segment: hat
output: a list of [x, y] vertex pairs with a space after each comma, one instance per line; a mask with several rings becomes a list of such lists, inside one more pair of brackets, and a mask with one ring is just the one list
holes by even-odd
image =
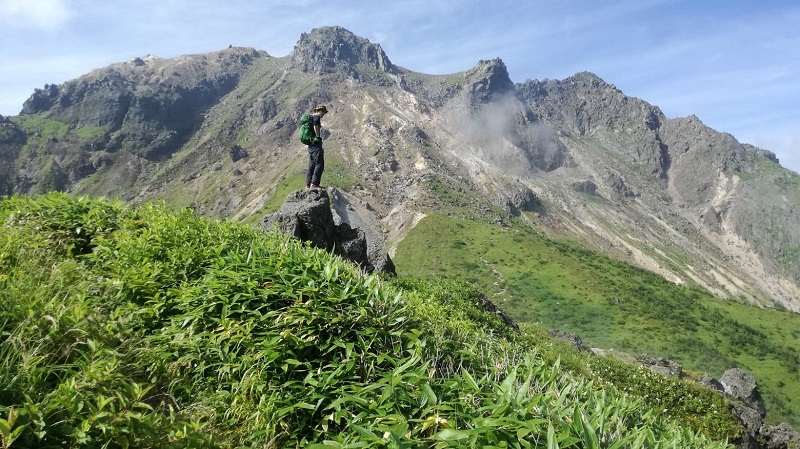
[[319, 105], [314, 108], [314, 111], [321, 111], [327, 113], [328, 111], [325, 105]]

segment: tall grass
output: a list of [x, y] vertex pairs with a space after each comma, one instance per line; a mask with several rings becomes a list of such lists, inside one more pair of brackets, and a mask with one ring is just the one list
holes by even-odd
[[558, 355], [546, 344], [537, 349], [535, 336], [510, 332], [495, 317], [478, 311], [478, 292], [464, 284], [403, 279], [387, 283], [335, 257], [275, 233], [267, 235], [237, 224], [205, 220], [187, 210], [173, 211], [152, 202], [135, 209], [119, 202], [51, 194], [34, 198], [10, 198], [0, 203], [0, 386], [0, 435], [3, 447], [187, 447], [302, 447], [317, 448], [368, 447], [547, 447], [617, 448], [622, 447], [725, 447], [724, 439], [738, 432], [728, 424], [693, 425], [686, 415], [703, 421], [703, 414], [689, 415], [647, 405], [649, 400], [621, 386], [622, 374], [605, 377], [561, 366]]

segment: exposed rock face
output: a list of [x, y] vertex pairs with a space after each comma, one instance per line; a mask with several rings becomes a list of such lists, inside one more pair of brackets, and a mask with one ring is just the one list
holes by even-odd
[[509, 76], [506, 65], [501, 59], [497, 58], [492, 60], [483, 60], [479, 61], [477, 66], [470, 70], [465, 75], [466, 78], [475, 80], [466, 85], [466, 89], [474, 102], [485, 103], [502, 95], [512, 93], [515, 87]]
[[597, 191], [598, 187], [595, 183], [589, 180], [583, 180], [585, 181], [580, 181], [572, 183], [572, 187], [576, 192], [583, 193], [590, 195], [598, 195]]
[[105, 129], [105, 140], [98, 147], [112, 152], [124, 148], [149, 160], [161, 160], [178, 150], [199, 124], [204, 110], [236, 87], [242, 74], [257, 60], [268, 57], [266, 53], [251, 49], [231, 48], [219, 52], [202, 55], [183, 56], [175, 59], [162, 59], [150, 56], [112, 65], [95, 71], [59, 86], [49, 85], [37, 90], [23, 105], [22, 115], [41, 114], [75, 127], [99, 127]]
[[561, 81], [549, 80], [540, 81], [530, 80], [518, 86], [520, 93], [534, 112], [545, 121], [559, 124], [581, 135], [590, 135], [598, 139], [602, 144], [623, 154], [630, 162], [640, 166], [656, 178], [664, 177], [668, 168], [669, 162], [657, 132], [665, 117], [659, 109], [641, 100], [625, 96], [615, 86], [608, 84], [594, 74], [583, 72]]
[[726, 371], [719, 380], [723, 386], [725, 393], [741, 401], [750, 408], [754, 410], [763, 418], [766, 414], [766, 408], [762, 397], [758, 389], [756, 377], [744, 370], [739, 368]]
[[773, 427], [763, 422], [766, 415], [766, 408], [762, 397], [759, 391], [756, 378], [745, 370], [737, 368], [726, 371], [718, 381], [707, 376], [703, 379], [703, 383], [711, 386], [732, 399], [731, 405], [733, 413], [737, 417], [744, 428], [744, 432], [735, 443], [738, 449], [787, 449], [800, 447], [800, 436], [786, 422]]
[[359, 229], [352, 229], [348, 223], [335, 224], [331, 210], [330, 198], [324, 189], [307, 189], [296, 191], [290, 194], [279, 211], [264, 218], [260, 224], [262, 229], [269, 230], [276, 226], [281, 231], [288, 234], [297, 239], [310, 242], [315, 247], [333, 252], [343, 258], [359, 265], [367, 272], [379, 271], [389, 274], [396, 274], [393, 264], [388, 256], [378, 261], [377, 265], [368, 259], [367, 242], [364, 232]]
[[0, 196], [11, 195], [15, 189], [14, 162], [18, 157], [22, 146], [26, 140], [26, 134], [10, 120], [0, 114], [0, 162]]
[[540, 210], [542, 206], [541, 202], [534, 192], [526, 187], [524, 187], [512, 192], [511, 196], [508, 200], [506, 210], [508, 210], [510, 214], [517, 216], [524, 212], [535, 212]]
[[313, 30], [310, 34], [303, 33], [295, 46], [291, 59], [291, 66], [305, 72], [320, 74], [342, 73], [356, 77], [361, 77], [364, 73], [358, 70], [358, 66], [362, 65], [380, 72], [389, 72], [392, 68], [392, 63], [383, 51], [380, 45], [371, 43], [367, 40], [357, 36], [342, 27], [326, 27]]

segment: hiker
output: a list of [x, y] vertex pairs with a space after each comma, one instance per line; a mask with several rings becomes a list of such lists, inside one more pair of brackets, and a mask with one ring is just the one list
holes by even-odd
[[308, 145], [309, 163], [306, 178], [306, 188], [315, 189], [320, 189], [321, 178], [324, 168], [324, 152], [322, 144], [321, 127], [321, 118], [328, 112], [326, 106], [318, 104], [310, 115], [312, 127], [315, 137]]

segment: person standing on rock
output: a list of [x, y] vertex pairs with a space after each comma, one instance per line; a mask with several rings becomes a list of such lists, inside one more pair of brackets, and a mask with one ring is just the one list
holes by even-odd
[[324, 168], [324, 153], [321, 134], [321, 119], [328, 112], [326, 106], [322, 105], [318, 105], [314, 109], [311, 115], [312, 123], [312, 128], [316, 137], [313, 139], [312, 143], [308, 145], [309, 159], [309, 163], [306, 178], [306, 188], [315, 189], [320, 189], [321, 178]]

